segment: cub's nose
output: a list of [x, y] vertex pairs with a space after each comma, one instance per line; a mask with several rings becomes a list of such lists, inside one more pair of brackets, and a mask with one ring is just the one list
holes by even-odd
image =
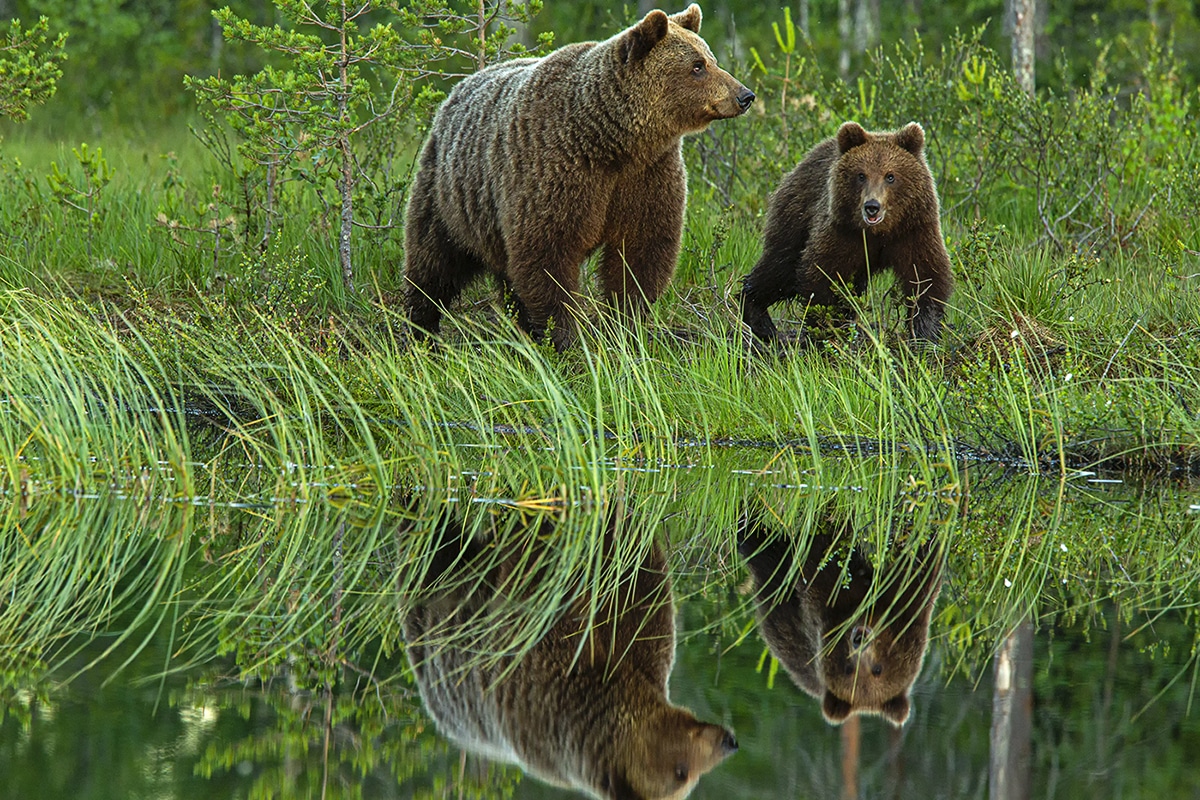
[[739, 746], [735, 736], [731, 731], [726, 731], [724, 736], [721, 741], [721, 748], [727, 753], [732, 753], [737, 751]]
[[747, 110], [754, 100], [756, 96], [753, 92], [748, 89], [744, 88], [742, 92], [737, 96], [736, 101], [739, 107], [743, 112]]
[[879, 215], [881, 207], [880, 203], [876, 200], [869, 200], [864, 203], [863, 209], [866, 215], [870, 218], [874, 218]]

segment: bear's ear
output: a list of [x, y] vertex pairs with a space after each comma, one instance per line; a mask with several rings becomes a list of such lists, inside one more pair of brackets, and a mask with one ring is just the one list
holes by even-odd
[[645, 57], [667, 34], [669, 21], [667, 15], [660, 10], [652, 10], [639, 23], [626, 31], [621, 40], [622, 55], [624, 63], [632, 63]]
[[827, 722], [835, 725], [839, 725], [845, 721], [849, 716], [851, 712], [851, 707], [848, 702], [836, 696], [827, 690], [825, 693], [822, 704], [823, 715]]
[[682, 27], [698, 34], [700, 30], [702, 19], [702, 13], [698, 4], [691, 3], [686, 10], [670, 17], [671, 20]]
[[869, 135], [866, 130], [856, 122], [845, 122], [840, 127], [837, 134], [837, 140], [840, 153], [845, 153], [855, 147], [865, 144], [869, 139]]
[[924, 132], [922, 126], [915, 122], [910, 122], [896, 133], [895, 138], [897, 145], [916, 156], [920, 155], [923, 149], [925, 141]]
[[892, 698], [884, 703], [880, 710], [883, 717], [896, 727], [902, 727], [909, 717], [911, 708], [910, 699], [906, 692]]

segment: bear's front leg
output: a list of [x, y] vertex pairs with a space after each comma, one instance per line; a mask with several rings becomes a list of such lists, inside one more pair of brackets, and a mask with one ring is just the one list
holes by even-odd
[[620, 312], [640, 315], [664, 293], [674, 273], [679, 255], [686, 199], [686, 179], [681, 158], [677, 150], [672, 150], [656, 163], [639, 172], [624, 176], [614, 187], [605, 222], [604, 249], [599, 269], [601, 283], [609, 303]]
[[791, 228], [776, 221], [765, 231], [763, 252], [752, 271], [744, 277], [740, 298], [742, 321], [760, 341], [778, 342], [779, 332], [768, 311], [771, 305], [793, 298], [809, 285], [801, 282], [803, 256], [808, 240], [807, 230]]
[[935, 343], [939, 340], [946, 302], [954, 290], [948, 257], [943, 259], [936, 258], [917, 261], [909, 257], [902, 262], [906, 267], [897, 267], [898, 276], [904, 283], [909, 313], [908, 326], [911, 340]]
[[586, 255], [581, 248], [571, 248], [568, 252], [516, 251], [510, 259], [507, 277], [518, 299], [523, 312], [518, 318], [533, 339], [540, 342], [549, 330], [551, 342], [559, 352], [572, 346], [578, 337], [576, 315], [580, 314], [579, 287], [580, 264]]

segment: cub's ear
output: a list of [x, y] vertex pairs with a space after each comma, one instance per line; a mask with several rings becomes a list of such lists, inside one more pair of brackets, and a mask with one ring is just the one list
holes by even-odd
[[890, 722], [894, 727], [902, 727], [907, 720], [910, 714], [911, 705], [909, 696], [905, 693], [892, 698], [884, 703], [880, 710], [881, 715]]
[[671, 16], [670, 19], [682, 27], [695, 33], [699, 33], [702, 20], [702, 13], [699, 5], [692, 3], [684, 11]]
[[837, 134], [837, 140], [840, 153], [844, 153], [855, 147], [865, 144], [870, 137], [866, 130], [856, 122], [845, 122], [840, 127]]
[[618, 771], [610, 768], [602, 777], [600, 788], [602, 795], [609, 800], [644, 800]]
[[822, 704], [822, 709], [825, 720], [831, 724], [838, 725], [842, 724], [849, 716], [851, 712], [851, 707], [849, 703], [826, 690]]
[[645, 57], [667, 34], [669, 21], [667, 15], [660, 10], [652, 10], [639, 23], [625, 31], [620, 41], [621, 52], [625, 63], [632, 63]]
[[924, 131], [921, 125], [915, 122], [910, 122], [896, 133], [895, 138], [897, 145], [915, 155], [919, 156], [923, 149], [925, 141]]

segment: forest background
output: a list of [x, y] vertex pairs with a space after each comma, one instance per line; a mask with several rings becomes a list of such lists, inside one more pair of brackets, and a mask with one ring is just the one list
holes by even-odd
[[[260, 49], [227, 43], [212, 12], [227, 5], [240, 17], [264, 26], [286, 21], [271, 0], [239, 0], [229, 4], [195, 0], [0, 0], [0, 20], [20, 19], [28, 23], [45, 14], [55, 30], [69, 32], [69, 58], [56, 97], [32, 124], [90, 136], [107, 124], [148, 125], [194, 111], [195, 99], [184, 87], [184, 77], [254, 72], [264, 64]], [[1010, 0], [956, 0], [934, 3], [912, 0], [888, 4], [878, 0], [803, 0], [789, 4], [730, 0], [704, 3], [704, 35], [720, 59], [732, 68], [750, 60], [750, 46], [766, 53], [773, 43], [772, 25], [781, 23], [784, 5], [791, 5], [791, 19], [811, 40], [814, 54], [845, 78], [852, 78], [870, 66], [865, 54], [876, 45], [911, 39], [916, 30], [932, 53], [958, 30], [968, 31], [987, 22], [983, 43], [1007, 57], [1012, 26]], [[1200, 12], [1191, 0], [1099, 0], [1095, 2], [1038, 2], [1035, 17], [1038, 86], [1054, 89], [1086, 84], [1101, 48], [1123, 36], [1135, 42], [1171, 37], [1189, 85], [1195, 85], [1200, 72]], [[517, 26], [519, 38], [531, 45], [539, 33], [551, 31], [557, 44], [605, 37], [657, 5], [647, 0], [624, 4], [584, 0], [550, 0], [528, 25]], [[1117, 63], [1113, 76], [1128, 92], [1138, 89], [1134, 65]], [[668, 3], [663, 10], [679, 11]]]

